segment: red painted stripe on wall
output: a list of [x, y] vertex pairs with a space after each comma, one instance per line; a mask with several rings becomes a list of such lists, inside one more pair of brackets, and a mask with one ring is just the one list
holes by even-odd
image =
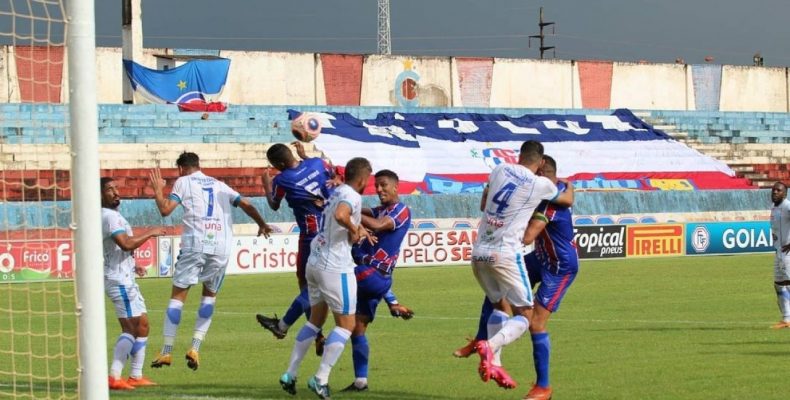
[[327, 105], [351, 105], [356, 106], [360, 105], [361, 90], [362, 84], [362, 77], [363, 55], [320, 54], [324, 81], [324, 87]]
[[466, 107], [490, 107], [490, 102], [493, 70], [493, 58], [471, 58], [457, 57], [456, 61], [462, 105]]
[[579, 61], [578, 65], [580, 80], [582, 103], [582, 108], [589, 108], [610, 109], [613, 63], [609, 61]]
[[17, 77], [20, 90], [20, 102], [33, 102], [60, 103], [63, 72], [64, 46], [15, 46], [14, 51], [17, 70]]

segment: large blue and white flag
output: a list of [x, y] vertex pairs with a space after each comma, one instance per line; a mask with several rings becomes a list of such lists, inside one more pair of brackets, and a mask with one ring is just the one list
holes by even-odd
[[[577, 188], [597, 190], [685, 190], [739, 188], [750, 187], [749, 182], [735, 177], [734, 171], [722, 162], [702, 154], [647, 124], [628, 110], [618, 110], [609, 115], [528, 115], [514, 117], [498, 114], [440, 113], [379, 113], [375, 119], [360, 120], [347, 113], [309, 113], [320, 124], [320, 133], [314, 143], [337, 165], [343, 165], [352, 157], [363, 156], [371, 160], [374, 170], [391, 169], [400, 175], [402, 193], [422, 192], [431, 193], [481, 192], [490, 170], [501, 162], [517, 163], [520, 146], [524, 141], [532, 139], [543, 142], [546, 153], [558, 161], [558, 176], [571, 179]], [[289, 117], [294, 120], [299, 111], [289, 110]]]
[[230, 63], [229, 59], [220, 58], [209, 60], [193, 60], [173, 69], [163, 70], [156, 70], [147, 68], [130, 60], [123, 60], [124, 68], [134, 90], [153, 103], [168, 103], [183, 104], [196, 101], [203, 102], [215, 101], [223, 89], [227, 79]]

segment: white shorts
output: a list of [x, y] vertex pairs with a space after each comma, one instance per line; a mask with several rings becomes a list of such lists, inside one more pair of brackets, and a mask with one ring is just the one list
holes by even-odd
[[214, 293], [218, 293], [223, 281], [229, 257], [190, 251], [181, 251], [178, 257], [174, 268], [173, 277], [173, 286], [185, 289], [200, 282], [209, 290]]
[[533, 303], [533, 296], [527, 271], [524, 264], [522, 252], [518, 251], [507, 253], [501, 253], [484, 249], [472, 251], [472, 266], [473, 272], [481, 287], [490, 301], [495, 302], [505, 299], [512, 305], [518, 307], [531, 307]]
[[335, 313], [346, 315], [354, 315], [356, 311], [357, 295], [357, 284], [354, 272], [345, 273], [331, 272], [312, 267], [308, 264], [306, 271], [306, 276], [308, 288], [308, 293], [311, 306], [324, 302], [328, 305], [329, 309]]
[[113, 304], [118, 318], [129, 318], [138, 317], [147, 312], [144, 299], [137, 284], [134, 283], [130, 285], [105, 284], [105, 292]]
[[774, 272], [774, 281], [778, 282], [790, 280], [790, 255], [779, 250], [775, 251]]

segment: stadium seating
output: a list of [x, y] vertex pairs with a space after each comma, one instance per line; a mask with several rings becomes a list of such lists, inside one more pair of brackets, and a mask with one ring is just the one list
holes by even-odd
[[[286, 106], [230, 105], [228, 112], [207, 114], [182, 112], [174, 105], [132, 105], [115, 104], [99, 106], [99, 133], [101, 166], [105, 175], [124, 176], [128, 181], [124, 189], [125, 198], [149, 197], [146, 186], [148, 170], [153, 167], [171, 168], [179, 153], [188, 149], [201, 155], [204, 167], [217, 169], [217, 176], [238, 187], [244, 195], [261, 196], [260, 179], [262, 169], [269, 166], [265, 158], [265, 151], [271, 143], [293, 141]], [[790, 178], [785, 164], [790, 160], [790, 134], [785, 133], [790, 124], [790, 115], [781, 113], [685, 111], [653, 111], [638, 113], [645, 119], [702, 152], [730, 164], [737, 171], [757, 185], [767, 185], [774, 180]], [[61, 105], [0, 104], [0, 171], [7, 173], [25, 170], [25, 180], [14, 175], [5, 175], [7, 184], [0, 189], [8, 193], [9, 198], [69, 199], [67, 170], [71, 162], [66, 143], [64, 113], [51, 112], [52, 107], [66, 107]], [[419, 108], [423, 112], [501, 113], [515, 116], [530, 113], [578, 114], [608, 114], [610, 110], [567, 109]], [[347, 112], [359, 118], [373, 118], [377, 113], [398, 110], [388, 107], [300, 106], [299, 110]], [[44, 189], [28, 190], [21, 184], [32, 185], [31, 179], [37, 179]]]
[[681, 111], [650, 111], [647, 121], [670, 132], [674, 132], [676, 137], [684, 137], [685, 143], [703, 153], [724, 161], [758, 187], [768, 187], [777, 180], [789, 180], [790, 176], [787, 172], [787, 165], [790, 160], [790, 114], [784, 113], [750, 112]]

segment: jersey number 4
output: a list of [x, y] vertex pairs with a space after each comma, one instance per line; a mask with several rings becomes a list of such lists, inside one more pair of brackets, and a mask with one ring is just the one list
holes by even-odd
[[507, 183], [494, 194], [491, 201], [497, 206], [495, 213], [500, 214], [508, 207], [509, 201], [517, 186], [513, 183]]

